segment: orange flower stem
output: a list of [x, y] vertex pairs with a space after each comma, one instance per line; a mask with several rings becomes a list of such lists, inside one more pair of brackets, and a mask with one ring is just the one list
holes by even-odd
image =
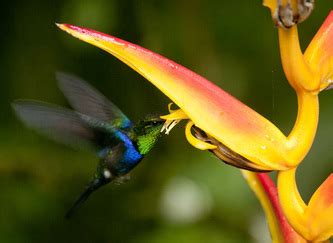
[[289, 82], [296, 92], [298, 100], [298, 113], [296, 122], [291, 132], [288, 137], [288, 147], [289, 149], [288, 154], [290, 166], [296, 166], [304, 158], [311, 146], [317, 129], [319, 110], [318, 94], [320, 87], [320, 80], [314, 73], [306, 62], [300, 47], [297, 28], [295, 25], [289, 29], [285, 29], [279, 28], [279, 39], [281, 59], [284, 71]]
[[299, 91], [301, 92], [297, 92], [298, 106], [298, 112], [296, 121], [294, 126], [292, 130], [288, 136], [288, 140], [289, 156], [292, 158], [289, 160], [295, 163], [290, 166], [295, 166], [299, 164], [299, 162], [303, 160], [305, 156], [308, 152], [312, 145], [317, 129], [319, 114], [319, 103], [318, 96], [314, 94], [307, 92]]
[[278, 172], [278, 187], [277, 185], [279, 195], [280, 203], [284, 213], [289, 222], [297, 232], [299, 232], [306, 237], [304, 234], [309, 230], [306, 227], [306, 220], [304, 214], [307, 206], [302, 199], [299, 193], [295, 179], [296, 167], [294, 169], [283, 171]]

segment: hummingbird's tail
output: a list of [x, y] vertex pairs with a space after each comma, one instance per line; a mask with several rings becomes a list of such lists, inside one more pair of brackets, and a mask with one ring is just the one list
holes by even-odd
[[71, 218], [74, 213], [88, 198], [93, 192], [102, 186], [108, 183], [109, 181], [98, 178], [97, 178], [92, 181], [88, 185], [84, 191], [79, 197], [73, 205], [68, 211], [65, 216], [66, 220], [67, 219]]

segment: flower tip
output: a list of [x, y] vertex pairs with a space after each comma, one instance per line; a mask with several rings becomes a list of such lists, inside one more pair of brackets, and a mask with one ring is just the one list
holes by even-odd
[[72, 28], [76, 26], [74, 26], [69, 24], [63, 23], [55, 23], [58, 28], [74, 36], [73, 30], [74, 32], [75, 28]]
[[55, 25], [59, 28], [63, 30], [66, 28], [66, 24], [59, 23], [55, 23]]
[[78, 28], [80, 27], [76, 27], [76, 26], [64, 23], [55, 23], [57, 27], [64, 31], [65, 31], [70, 34], [72, 34], [72, 33], [75, 29], [75, 27]]

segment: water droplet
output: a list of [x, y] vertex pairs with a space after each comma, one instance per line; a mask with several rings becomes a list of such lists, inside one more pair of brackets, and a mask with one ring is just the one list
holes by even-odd
[[265, 138], [270, 141], [273, 142], [274, 140], [275, 139], [269, 136], [270, 135], [265, 135]]
[[170, 68], [175, 69], [177, 70], [179, 67], [177, 64], [169, 63]]
[[262, 145], [261, 148], [261, 149], [266, 150], [267, 146], [266, 145]]

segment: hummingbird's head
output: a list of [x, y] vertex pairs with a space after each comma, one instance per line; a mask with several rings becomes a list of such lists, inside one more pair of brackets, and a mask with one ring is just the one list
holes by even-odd
[[134, 129], [137, 139], [137, 143], [139, 152], [142, 154], [147, 154], [155, 144], [161, 133], [160, 132], [162, 128], [165, 121], [163, 120], [158, 116], [154, 116], [150, 115], [141, 120], [135, 125]]

